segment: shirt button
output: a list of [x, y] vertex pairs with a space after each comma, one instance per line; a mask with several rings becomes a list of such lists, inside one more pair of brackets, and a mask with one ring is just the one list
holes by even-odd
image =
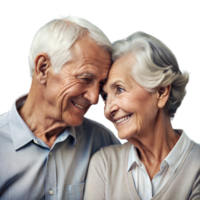
[[148, 186], [148, 189], [150, 189], [150, 183]]
[[53, 195], [53, 190], [49, 190], [49, 194], [52, 195]]
[[49, 153], [50, 157], [52, 154], [51, 150]]
[[165, 167], [167, 164], [166, 160], [163, 165]]

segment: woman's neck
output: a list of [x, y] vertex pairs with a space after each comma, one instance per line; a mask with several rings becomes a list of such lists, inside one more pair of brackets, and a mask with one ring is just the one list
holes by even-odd
[[174, 131], [171, 125], [170, 118], [170, 117], [166, 115], [164, 111], [160, 111], [159, 115], [153, 127], [150, 128], [148, 127], [142, 132], [138, 134], [137, 133], [138, 137], [134, 137], [134, 136], [128, 140], [131, 144], [132, 144], [137, 148], [139, 157], [143, 164], [144, 164], [151, 179], [155, 176], [154, 175], [160, 171], [160, 166], [163, 160], [164, 160], [175, 145], [178, 140], [180, 136], [179, 134]]

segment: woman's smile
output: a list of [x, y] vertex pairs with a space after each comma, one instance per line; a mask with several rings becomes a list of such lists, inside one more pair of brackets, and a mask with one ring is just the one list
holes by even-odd
[[128, 115], [114, 119], [113, 121], [116, 125], [117, 126], [118, 126], [127, 122], [128, 120], [129, 122], [129, 120], [132, 115], [131, 113], [130, 115]]

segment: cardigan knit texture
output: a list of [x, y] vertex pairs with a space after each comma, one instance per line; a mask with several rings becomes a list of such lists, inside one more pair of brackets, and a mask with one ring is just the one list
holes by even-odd
[[[130, 169], [127, 173], [127, 169], [128, 157], [131, 144], [128, 142], [122, 145], [114, 145], [107, 147], [103, 148], [94, 155], [91, 160], [88, 173], [85, 191], [84, 200], [141, 200], [135, 188], [131, 171]], [[200, 200], [200, 145], [192, 141], [188, 149], [183, 158], [176, 169], [174, 173], [170, 178], [168, 182], [161, 188], [161, 190], [152, 197], [151, 200]]]

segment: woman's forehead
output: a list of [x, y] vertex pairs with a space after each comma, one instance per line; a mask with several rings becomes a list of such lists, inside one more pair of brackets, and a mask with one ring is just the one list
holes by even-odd
[[107, 90], [111, 89], [111, 90], [118, 85], [126, 84], [126, 82], [129, 86], [131, 84], [127, 82], [130, 82], [132, 79], [131, 72], [134, 65], [136, 61], [136, 59], [132, 56], [134, 55], [127, 55], [115, 61], [112, 66], [110, 70], [106, 84], [104, 85], [102, 89], [106, 92]]

